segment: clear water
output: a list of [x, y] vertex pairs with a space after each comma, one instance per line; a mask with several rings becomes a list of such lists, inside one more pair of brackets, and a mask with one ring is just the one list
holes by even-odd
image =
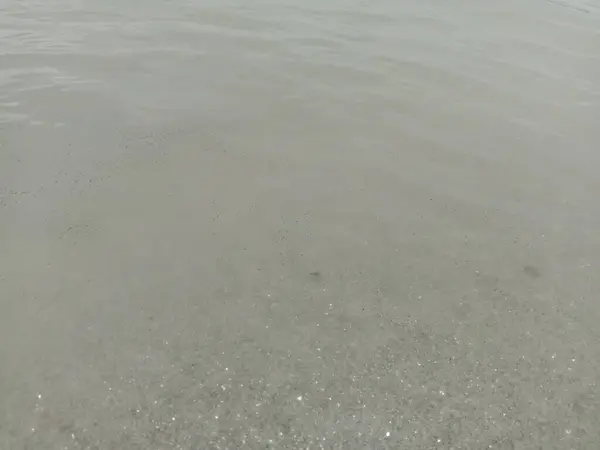
[[600, 253], [600, 152], [600, 4], [593, 0], [449, 1], [230, 1], [0, 0], [0, 447], [96, 449], [177, 448], [437, 448], [442, 449], [597, 448], [600, 440], [598, 297]]

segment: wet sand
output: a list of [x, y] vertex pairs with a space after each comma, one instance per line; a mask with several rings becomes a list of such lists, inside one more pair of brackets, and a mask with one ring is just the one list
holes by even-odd
[[600, 176], [600, 9], [590, 1], [511, 1], [492, 6], [463, 1], [437, 3], [259, 1], [249, 5], [234, 1], [119, 3], [98, 0], [0, 2], [0, 449], [600, 449], [600, 304]]

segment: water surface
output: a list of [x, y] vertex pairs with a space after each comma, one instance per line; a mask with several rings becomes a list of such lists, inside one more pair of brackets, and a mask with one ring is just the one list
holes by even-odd
[[0, 0], [0, 447], [10, 449], [308, 448], [339, 449], [591, 449], [600, 446], [599, 360], [600, 176], [600, 5], [594, 0], [449, 1], [230, 1]]

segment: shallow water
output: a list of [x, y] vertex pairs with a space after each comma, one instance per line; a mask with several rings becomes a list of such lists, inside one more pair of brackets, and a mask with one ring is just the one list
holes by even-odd
[[0, 423], [0, 449], [290, 448], [589, 449], [600, 446], [599, 356], [600, 230], [600, 152], [600, 4], [593, 0], [519, 0], [490, 4], [470, 2], [308, 1], [193, 1], [0, 0]]

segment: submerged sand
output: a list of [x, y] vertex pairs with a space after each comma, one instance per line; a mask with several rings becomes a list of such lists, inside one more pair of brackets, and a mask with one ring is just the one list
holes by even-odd
[[600, 328], [600, 204], [599, 200], [600, 12], [591, 2], [526, 0], [477, 5], [470, 2], [405, 4], [341, 2], [150, 2], [144, 6], [94, 0], [80, 2], [28, 0], [0, 7], [0, 407], [0, 449], [600, 449]]

